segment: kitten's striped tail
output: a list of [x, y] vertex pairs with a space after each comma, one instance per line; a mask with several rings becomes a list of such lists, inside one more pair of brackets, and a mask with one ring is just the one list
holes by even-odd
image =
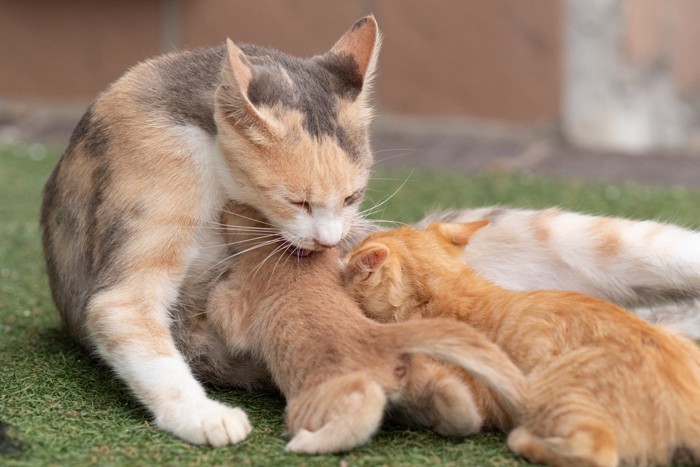
[[447, 319], [425, 319], [385, 325], [399, 351], [407, 353], [420, 353], [461, 368], [488, 386], [501, 401], [504, 409], [513, 421], [519, 420], [525, 401], [525, 378], [522, 372], [510, 359], [505, 352], [482, 333], [467, 324]]

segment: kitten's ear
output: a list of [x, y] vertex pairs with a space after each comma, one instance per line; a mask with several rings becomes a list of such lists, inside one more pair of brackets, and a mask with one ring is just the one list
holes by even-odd
[[459, 246], [466, 246], [473, 235], [477, 231], [491, 223], [488, 219], [479, 221], [464, 223], [439, 223], [435, 224], [439, 232], [454, 245]]
[[347, 272], [352, 277], [359, 276], [362, 281], [367, 279], [384, 264], [389, 254], [389, 249], [384, 245], [377, 243], [371, 243], [350, 254], [347, 263]]
[[381, 37], [376, 20], [372, 14], [359, 20], [337, 41], [328, 54], [324, 55], [323, 59], [328, 69], [341, 79], [343, 83], [347, 85], [352, 92], [351, 95], [355, 96], [361, 92], [369, 90], [376, 67], [381, 41]]
[[227, 50], [222, 72], [222, 80], [216, 92], [215, 101], [217, 111], [221, 112], [225, 123], [243, 132], [253, 143], [266, 143], [275, 135], [275, 128], [272, 122], [263, 117], [255, 106], [250, 101], [247, 94], [250, 83], [253, 78], [253, 71], [244, 53], [228, 38], [226, 44]]

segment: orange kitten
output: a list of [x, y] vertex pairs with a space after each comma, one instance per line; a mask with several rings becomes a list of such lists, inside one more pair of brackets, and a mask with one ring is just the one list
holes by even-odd
[[265, 223], [256, 221], [257, 212], [237, 206], [225, 220], [228, 224], [228, 241], [239, 249], [235, 266], [216, 284], [209, 301], [206, 318], [221, 334], [233, 352], [249, 352], [266, 362], [273, 379], [288, 400], [286, 417], [287, 431], [292, 437], [286, 450], [315, 454], [343, 451], [367, 442], [378, 428], [387, 404], [414, 409], [413, 419], [444, 434], [465, 435], [478, 431], [481, 421], [475, 413], [463, 385], [453, 374], [420, 354], [458, 365], [473, 374], [499, 394], [508, 412], [516, 417], [522, 404], [523, 375], [496, 345], [470, 326], [441, 319], [410, 323], [381, 324], [366, 317], [344, 289], [339, 271], [339, 255], [336, 249], [321, 250], [305, 257], [296, 256], [286, 243], [268, 239]]
[[435, 223], [423, 230], [406, 227], [370, 235], [345, 261], [345, 283], [370, 317], [386, 322], [441, 317], [451, 318], [471, 324], [497, 343], [527, 375], [527, 400], [523, 417], [507, 439], [511, 450], [533, 462], [562, 466], [582, 465], [613, 466], [623, 463], [642, 465], [669, 463], [675, 456], [685, 455], [700, 462], [700, 351], [694, 343], [641, 320], [625, 310], [607, 302], [577, 293], [554, 291], [514, 292], [503, 289], [478, 275], [464, 263], [464, 249], [471, 235], [489, 221], [469, 223]]

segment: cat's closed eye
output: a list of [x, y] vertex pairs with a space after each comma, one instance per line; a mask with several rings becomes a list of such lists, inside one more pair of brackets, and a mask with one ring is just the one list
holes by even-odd
[[364, 190], [358, 190], [349, 196], [345, 198], [344, 202], [344, 206], [349, 206], [358, 202], [362, 199], [364, 192]]
[[288, 200], [289, 203], [296, 207], [304, 210], [309, 213], [311, 213], [311, 207], [309, 203], [305, 201], [300, 201]]

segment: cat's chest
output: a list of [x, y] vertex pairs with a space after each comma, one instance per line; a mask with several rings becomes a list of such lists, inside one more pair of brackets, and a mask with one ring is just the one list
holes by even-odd
[[186, 148], [198, 180], [200, 202], [196, 225], [187, 253], [187, 266], [186, 281], [200, 281], [204, 277], [217, 274], [227, 265], [225, 261], [228, 253], [221, 230], [221, 213], [227, 201], [239, 197], [239, 188], [229, 173], [215, 136], [209, 134], [196, 126], [179, 126], [176, 131], [179, 139]]

